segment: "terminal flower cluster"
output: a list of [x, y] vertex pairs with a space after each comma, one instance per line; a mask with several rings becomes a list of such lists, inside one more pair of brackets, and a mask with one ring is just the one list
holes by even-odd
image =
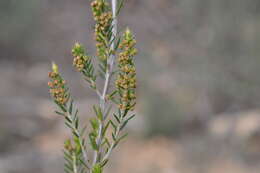
[[129, 29], [127, 29], [123, 36], [123, 39], [119, 47], [122, 51], [119, 55], [118, 62], [118, 66], [120, 71], [117, 77], [116, 82], [116, 86], [119, 91], [120, 97], [120, 99], [119, 108], [125, 110], [129, 109], [133, 109], [135, 104], [136, 94], [135, 90], [136, 88], [136, 71], [135, 66], [133, 61], [133, 57], [137, 54], [137, 49], [134, 47], [136, 43], [136, 41], [133, 36], [133, 35]]

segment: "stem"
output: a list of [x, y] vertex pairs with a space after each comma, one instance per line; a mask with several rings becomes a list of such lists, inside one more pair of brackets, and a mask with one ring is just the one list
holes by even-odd
[[73, 173], [78, 173], [77, 169], [76, 158], [75, 154], [74, 152], [72, 158], [73, 156]]
[[[106, 97], [108, 90], [111, 78], [112, 72], [113, 72], [113, 68], [115, 57], [114, 53], [112, 53], [109, 58], [108, 61], [108, 67], [106, 71], [105, 78], [104, 86], [102, 94], [100, 98], [100, 106], [103, 116], [105, 116], [106, 102]], [[115, 49], [115, 39], [117, 32], [117, 20], [116, 16], [117, 0], [111, 0], [112, 9], [113, 19], [112, 24], [113, 28], [112, 31], [113, 35], [112, 40], [114, 40], [112, 43], [110, 47], [110, 50], [114, 51]], [[99, 123], [99, 129], [97, 139], [97, 143], [98, 147], [97, 151], [94, 152], [93, 164], [92, 166], [96, 165], [98, 161], [98, 157], [101, 151], [101, 146], [100, 148], [103, 139], [102, 138], [102, 134], [103, 126], [105, 118], [103, 118], [102, 122]]]

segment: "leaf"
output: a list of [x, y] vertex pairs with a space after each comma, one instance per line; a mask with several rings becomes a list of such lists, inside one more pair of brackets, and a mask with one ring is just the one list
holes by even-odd
[[129, 121], [137, 115], [135, 114], [134, 114], [130, 116], [126, 121]]
[[119, 117], [115, 114], [113, 114], [114, 118], [116, 119], [119, 124], [120, 122], [120, 121]]
[[92, 168], [92, 172], [95, 173], [102, 173], [102, 168], [100, 164], [99, 163], [93, 166], [95, 167]]
[[120, 103], [114, 98], [111, 98], [111, 101], [117, 105]]
[[75, 124], [75, 128], [78, 129], [79, 125], [79, 119], [76, 115]]
[[54, 99], [55, 104], [64, 112], [67, 112], [66, 108], [62, 105], [60, 104], [55, 100]]
[[129, 135], [127, 134], [129, 133], [127, 133], [123, 135], [117, 140], [120, 141]]
[[94, 149], [92, 150], [97, 150], [98, 148], [98, 147], [96, 143], [96, 135], [95, 135], [92, 133], [90, 133], [89, 136], [91, 147]]
[[115, 90], [109, 95], [110, 98], [114, 96], [114, 95], [119, 91]]
[[72, 114], [73, 108], [73, 99], [71, 99], [69, 109], [69, 113]]
[[80, 136], [83, 136], [86, 130], [87, 126], [86, 124], [81, 130], [80, 132]]
[[112, 120], [109, 120], [110, 124], [113, 126], [114, 130], [115, 132], [117, 127]]
[[102, 136], [104, 137], [109, 126], [110, 122], [107, 122], [107, 123], [103, 129], [102, 132]]
[[64, 168], [66, 172], [73, 172], [73, 170], [72, 166], [68, 165], [69, 164], [64, 164]]
[[116, 17], [120, 12], [120, 11], [123, 6], [125, 0], [121, 0], [119, 3], [118, 8], [116, 12]]
[[95, 114], [99, 114], [98, 113], [97, 109], [95, 105], [93, 105], [93, 107]]
[[107, 159], [106, 159], [101, 163], [101, 167], [103, 167], [107, 164], [109, 160]]
[[97, 119], [93, 118], [91, 120], [90, 118], [90, 122], [92, 127], [95, 131], [98, 129], [99, 123]]
[[73, 121], [77, 120], [75, 119], [79, 117], [77, 116], [79, 111], [78, 110], [77, 108], [74, 114], [74, 117]]
[[81, 158], [79, 158], [80, 163], [88, 169], [89, 169], [89, 168]]
[[103, 147], [106, 143], [109, 149], [111, 145], [108, 139], [106, 137], [102, 145]]
[[131, 119], [135, 117], [135, 114], [134, 114], [131, 116], [126, 120], [124, 122], [120, 128], [120, 131], [124, 128]]
[[70, 123], [66, 122], [65, 121], [65, 125], [71, 129], [73, 129], [72, 125]]
[[112, 131], [112, 137], [114, 141], [116, 141], [116, 137], [114, 133]]
[[72, 121], [69, 116], [66, 116], [65, 119], [67, 122], [72, 123]]
[[65, 116], [65, 114], [61, 112], [57, 111], [54, 112], [57, 114], [63, 116]]
[[100, 121], [104, 120], [103, 119], [103, 115], [100, 107], [98, 107], [98, 112], [97, 116]]
[[78, 138], [79, 138], [79, 134], [77, 133], [75, 132], [77, 131], [72, 131], [73, 135]]
[[119, 46], [121, 41], [121, 36], [117, 41], [115, 46], [115, 50], [117, 50]]

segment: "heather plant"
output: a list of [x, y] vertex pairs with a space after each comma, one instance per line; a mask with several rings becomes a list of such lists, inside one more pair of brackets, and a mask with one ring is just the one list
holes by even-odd
[[[123, 1], [111, 0], [110, 3], [105, 0], [93, 0], [91, 4], [94, 19], [96, 23], [94, 28], [94, 33], [97, 51], [96, 56], [91, 56], [80, 43], [76, 43], [72, 49], [73, 65], [96, 94], [100, 102], [93, 106], [93, 115], [89, 123], [82, 126], [80, 125], [85, 124], [80, 121], [78, 114], [79, 110], [76, 107], [67, 85], [60, 73], [58, 67], [54, 62], [52, 65], [52, 70], [49, 74], [50, 80], [48, 84], [49, 86], [51, 95], [59, 110], [54, 111], [65, 119], [65, 125], [71, 130], [71, 138], [65, 141], [64, 146], [64, 155], [65, 161], [64, 170], [68, 173], [102, 173], [105, 166], [108, 162], [112, 151], [118, 146], [119, 142], [127, 136], [123, 131], [127, 124], [135, 115], [131, 113], [134, 110], [136, 102], [136, 71], [133, 57], [138, 53], [135, 47], [136, 41], [131, 31], [127, 29], [122, 33], [118, 33], [117, 24], [117, 17], [123, 5]], [[94, 57], [98, 63], [94, 66]], [[99, 78], [102, 82], [96, 83]], [[89, 125], [92, 128], [85, 128]], [[111, 83], [115, 81], [114, 85]]]

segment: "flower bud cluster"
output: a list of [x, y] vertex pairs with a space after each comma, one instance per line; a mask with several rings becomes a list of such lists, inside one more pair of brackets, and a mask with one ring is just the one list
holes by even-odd
[[137, 52], [137, 49], [133, 47], [136, 45], [136, 41], [133, 36], [131, 32], [127, 29], [123, 36], [123, 39], [119, 46], [119, 47], [122, 51], [119, 55], [118, 63], [119, 69], [119, 73], [116, 80], [116, 86], [119, 91], [120, 97], [120, 101], [119, 108], [123, 110], [132, 109], [134, 108], [136, 97], [135, 89], [136, 87], [136, 71], [135, 66], [133, 60], [133, 56], [135, 56]]
[[104, 61], [107, 59], [107, 53], [108, 55], [106, 42], [109, 41], [108, 37], [111, 24], [113, 19], [112, 14], [108, 7], [108, 3], [102, 0], [94, 0], [91, 4], [94, 18], [96, 22], [95, 29], [95, 39], [97, 42], [96, 46], [97, 48], [97, 53], [100, 59]]
[[80, 73], [85, 67], [86, 63], [89, 59], [89, 57], [85, 55], [85, 52], [83, 46], [78, 43], [77, 42], [72, 50], [72, 54], [74, 58], [73, 61], [73, 65]]
[[53, 64], [53, 71], [51, 72], [49, 72], [49, 76], [50, 80], [48, 83], [48, 85], [50, 89], [50, 93], [56, 102], [61, 105], [66, 105], [67, 101], [68, 103], [69, 96], [66, 90], [66, 84], [65, 80], [63, 80], [58, 71], [57, 65]]

